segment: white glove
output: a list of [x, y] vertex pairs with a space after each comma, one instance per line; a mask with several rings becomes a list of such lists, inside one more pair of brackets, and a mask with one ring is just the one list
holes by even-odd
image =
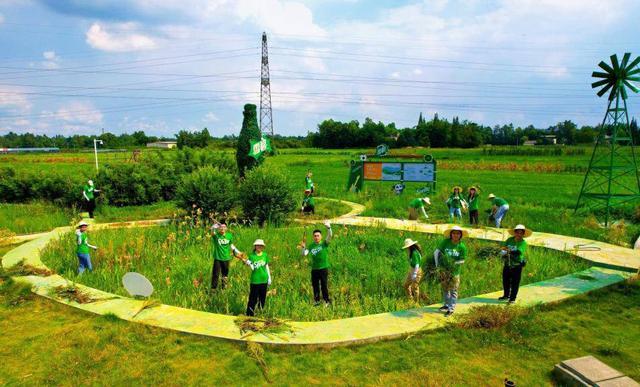
[[412, 273], [411, 277], [412, 281], [415, 281], [417, 277], [417, 274], [416, 273]]
[[331, 227], [331, 225], [330, 220], [329, 222], [328, 220], [324, 222], [324, 226], [328, 229], [332, 228]]
[[216, 230], [221, 226], [219, 225], [221, 224], [217, 223], [213, 225], [213, 229], [217, 229]]
[[271, 284], [271, 279], [268, 279], [268, 286], [272, 285]]

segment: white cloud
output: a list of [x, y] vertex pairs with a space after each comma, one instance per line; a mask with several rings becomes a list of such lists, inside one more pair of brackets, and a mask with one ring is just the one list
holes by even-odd
[[146, 35], [136, 32], [137, 25], [133, 23], [123, 23], [115, 24], [110, 26], [111, 32], [107, 31], [106, 27], [98, 23], [94, 23], [86, 33], [86, 42], [92, 47], [100, 50], [114, 52], [119, 52], [142, 51], [156, 48], [157, 44], [154, 39]]
[[31, 110], [32, 105], [27, 96], [21, 88], [14, 87], [10, 86], [0, 86], [0, 110], [8, 111], [15, 113], [25, 113]]
[[0, 13], [0, 24], [1, 24], [3, 23], [5, 19], [2, 13]]
[[420, 75], [424, 72], [420, 69], [418, 68], [414, 68], [416, 69], [413, 69], [412, 73], [415, 75]]
[[44, 68], [50, 69], [54, 69], [59, 67], [59, 62], [60, 58], [56, 55], [55, 51], [45, 51], [44, 53], [43, 51], [43, 56], [46, 60], [41, 63]]
[[203, 122], [216, 122], [220, 121], [219, 117], [215, 114], [213, 112], [208, 112], [205, 116], [204, 115]]
[[75, 127], [76, 126], [94, 126], [101, 125], [103, 121], [103, 115], [101, 111], [94, 106], [91, 102], [85, 101], [73, 101], [61, 107], [51, 115], [56, 119], [62, 121], [67, 126]]

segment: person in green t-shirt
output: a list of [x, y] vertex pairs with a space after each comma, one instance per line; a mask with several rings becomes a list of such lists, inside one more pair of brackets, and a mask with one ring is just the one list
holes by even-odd
[[211, 289], [214, 290], [218, 288], [219, 278], [222, 277], [221, 289], [224, 289], [228, 283], [229, 266], [232, 252], [235, 257], [242, 253], [237, 249], [233, 243], [233, 235], [227, 231], [227, 226], [223, 223], [217, 223], [212, 226], [213, 231], [211, 238], [213, 245], [213, 256], [214, 260], [212, 270]]
[[254, 316], [256, 308], [263, 309], [266, 303], [267, 290], [271, 283], [271, 275], [269, 267], [269, 258], [268, 253], [264, 252], [265, 244], [262, 239], [257, 239], [254, 243], [254, 249], [247, 259], [243, 259], [244, 263], [251, 268], [250, 285], [250, 290], [246, 312], [246, 316]]
[[495, 226], [500, 229], [501, 223], [504, 217], [509, 210], [509, 205], [506, 200], [495, 196], [492, 192], [488, 197], [492, 204], [492, 217], [495, 222]]
[[94, 218], [94, 213], [96, 206], [95, 197], [95, 193], [100, 191], [95, 188], [92, 180], [88, 180], [84, 187], [82, 192], [83, 198], [83, 207], [85, 207], [88, 213], [90, 218]]
[[315, 188], [314, 184], [312, 180], [312, 173], [309, 169], [305, 177], [305, 190], [310, 190], [312, 194], [315, 192]]
[[430, 205], [431, 203], [429, 197], [424, 197], [422, 198], [416, 198], [410, 201], [408, 209], [409, 215], [409, 220], [417, 220], [419, 216], [418, 213], [418, 209], [420, 209], [425, 219], [429, 218], [427, 214], [425, 209], [425, 205]]
[[404, 242], [402, 249], [407, 249], [408, 253], [409, 270], [405, 279], [404, 286], [406, 293], [410, 300], [417, 302], [419, 301], [419, 285], [423, 274], [420, 265], [422, 260], [421, 249], [417, 241], [407, 238]]
[[300, 245], [303, 256], [311, 255], [311, 279], [314, 298], [314, 305], [320, 305], [320, 293], [327, 307], [331, 302], [328, 287], [328, 270], [330, 266], [328, 256], [328, 249], [332, 236], [332, 231], [330, 221], [325, 221], [325, 225], [327, 232], [326, 238], [322, 242], [322, 232], [318, 229], [313, 230], [313, 241], [306, 249], [306, 235]]
[[467, 247], [461, 239], [469, 234], [459, 226], [454, 226], [444, 232], [445, 238], [434, 252], [435, 267], [438, 269], [439, 277], [443, 293], [444, 304], [439, 310], [445, 312], [447, 317], [454, 313], [455, 308], [457, 301], [460, 282], [461, 265], [463, 264], [467, 256]]
[[306, 189], [304, 192], [304, 197], [302, 203], [301, 210], [302, 214], [306, 214], [308, 213], [315, 214], [315, 203], [312, 195], [312, 191], [310, 189]]
[[453, 192], [447, 200], [446, 203], [449, 209], [450, 221], [454, 223], [456, 216], [461, 222], [462, 218], [462, 209], [467, 209], [467, 203], [463, 196], [461, 187], [457, 186], [453, 188]]
[[507, 300], [511, 304], [515, 302], [518, 292], [523, 268], [526, 264], [526, 257], [527, 243], [524, 239], [532, 234], [531, 230], [526, 229], [524, 225], [520, 224], [513, 229], [509, 230], [510, 237], [502, 244], [501, 254], [504, 259], [504, 264], [502, 276], [503, 282], [503, 296], [498, 300]]
[[97, 247], [88, 243], [88, 238], [86, 232], [89, 224], [83, 221], [78, 224], [76, 231], [76, 254], [78, 258], [79, 262], [78, 270], [78, 274], [82, 274], [86, 270], [92, 271], [92, 266], [89, 252], [90, 252], [89, 248], [96, 250]]
[[468, 191], [467, 201], [468, 205], [469, 213], [470, 224], [475, 226], [479, 225], [479, 213], [478, 192], [476, 187], [471, 186]]

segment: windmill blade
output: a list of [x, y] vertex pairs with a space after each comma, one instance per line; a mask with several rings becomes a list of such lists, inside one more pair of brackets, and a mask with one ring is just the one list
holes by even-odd
[[639, 56], [627, 66], [627, 70], [631, 70], [632, 69], [640, 63], [640, 56]]
[[614, 87], [612, 87], [611, 91], [608, 98], [610, 100], [608, 101], [613, 101], [618, 93], [619, 91], [619, 87], [618, 89], [617, 85], [614, 85]]
[[613, 81], [608, 79], [603, 79], [605, 80], [602, 80], [595, 82], [591, 84], [592, 88], [596, 88], [602, 86], [611, 82]]
[[624, 78], [627, 80], [636, 82], [640, 82], [640, 76], [633, 76], [635, 77], [630, 77]]
[[614, 84], [614, 83], [609, 83], [604, 87], [596, 94], [600, 97], [602, 97]]
[[618, 72], [620, 67], [619, 66], [618, 60], [616, 54], [614, 54], [610, 56], [611, 61], [613, 66], [614, 72], [616, 73]]
[[631, 53], [628, 53], [628, 52], [624, 54], [622, 61], [620, 65], [621, 68], [624, 69], [626, 68], [626, 65], [629, 59], [630, 59]]
[[627, 76], [634, 75], [638, 73], [640, 73], [640, 68], [633, 70], [629, 72], [627, 72]]
[[628, 96], [626, 90], [627, 89], [623, 86], [619, 88], [621, 93], [622, 99], [625, 100], [626, 100]]
[[600, 67], [604, 70], [609, 73], [614, 73], [614, 71], [608, 64], [603, 61], [602, 61], [597, 65]]
[[640, 90], [638, 87], [637, 87], [632, 83], [627, 80], [623, 80], [624, 84], [632, 90], [633, 92], [638, 93]]
[[612, 75], [608, 73], [598, 72], [594, 72], [596, 71], [592, 72], [592, 77], [599, 78], [610, 78]]

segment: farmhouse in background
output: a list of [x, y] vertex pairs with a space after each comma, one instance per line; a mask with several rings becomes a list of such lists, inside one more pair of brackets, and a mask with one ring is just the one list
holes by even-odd
[[152, 148], [171, 149], [177, 147], [177, 141], [157, 141], [155, 142], [147, 143], [145, 147]]

